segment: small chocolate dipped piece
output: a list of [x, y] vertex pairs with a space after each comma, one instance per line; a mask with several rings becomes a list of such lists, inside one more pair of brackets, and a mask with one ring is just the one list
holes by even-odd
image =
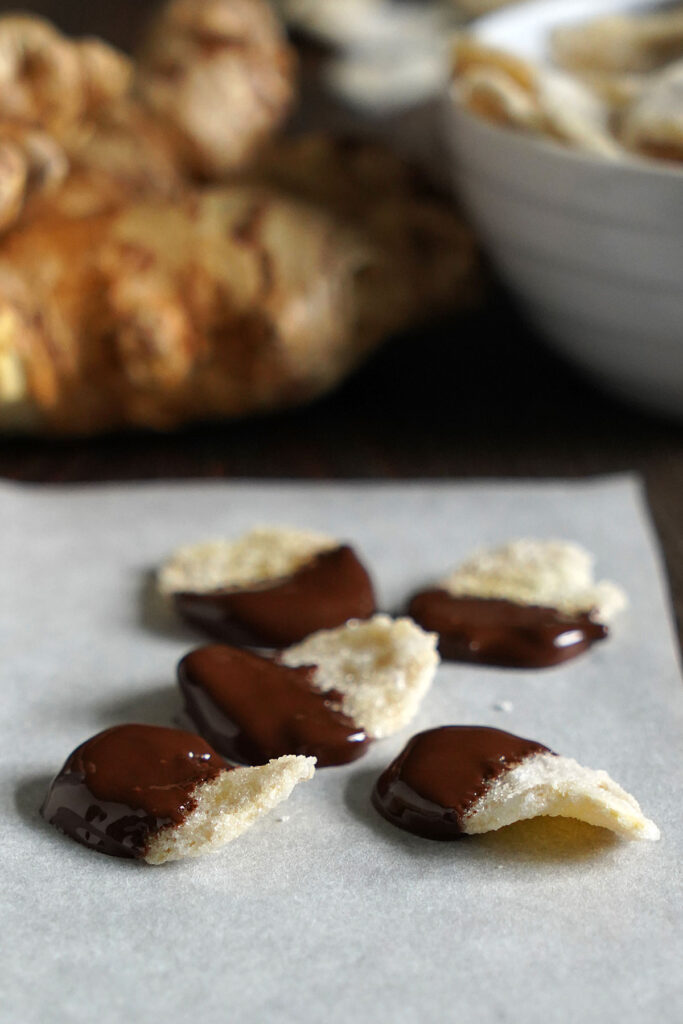
[[439, 634], [439, 650], [444, 659], [520, 668], [539, 668], [550, 667], [575, 657], [609, 634], [607, 628], [584, 613], [572, 615], [564, 614], [552, 608], [516, 604], [510, 601], [470, 597], [456, 597], [441, 588], [421, 592], [412, 599], [408, 612], [420, 625]]
[[541, 816], [569, 816], [611, 830], [628, 839], [659, 839], [658, 827], [644, 817], [637, 802], [604, 772], [584, 768], [572, 759], [558, 756], [541, 744], [494, 728], [475, 726], [445, 726], [417, 734], [379, 778], [371, 796], [376, 810], [394, 825], [421, 837], [439, 840], [451, 840], [495, 830], [520, 820]]
[[382, 613], [364, 621], [352, 621], [336, 629], [319, 631], [300, 643], [280, 652], [280, 661], [292, 667], [315, 665], [315, 686], [324, 691], [341, 695], [342, 711], [351, 718], [374, 740], [390, 736], [407, 725], [413, 719], [432, 683], [439, 663], [436, 634], [425, 632], [409, 618], [394, 619]]
[[244, 589], [228, 589], [206, 594], [179, 593], [174, 595], [175, 608], [184, 620], [217, 639], [254, 646], [277, 647], [297, 642], [316, 630], [334, 627], [352, 618], [366, 618], [375, 611], [375, 600], [368, 574], [350, 547], [344, 546], [317, 555], [308, 563], [287, 578]]
[[199, 732], [226, 758], [244, 764], [257, 764], [290, 753], [316, 756], [318, 767], [344, 764], [361, 757], [370, 742], [364, 731], [341, 711], [341, 695], [333, 691], [323, 692], [315, 686], [315, 666], [291, 668], [274, 660], [226, 645], [212, 645], [195, 650], [182, 659], [178, 667], [178, 677], [187, 713]]
[[478, 553], [435, 587], [419, 592], [410, 601], [409, 613], [421, 626], [439, 633], [439, 652], [447, 659], [522, 668], [541, 668], [556, 665], [575, 657], [608, 635], [607, 623], [626, 605], [625, 595], [613, 583], [593, 581], [593, 558], [577, 545], [565, 542], [520, 540], [499, 548]]
[[408, 619], [394, 620], [379, 614], [364, 622], [353, 621], [337, 629], [319, 631], [301, 644], [288, 648], [272, 659], [223, 645], [208, 646], [191, 652], [180, 663], [177, 674], [189, 716], [202, 735], [227, 758], [244, 764], [287, 753], [315, 755], [320, 767], [346, 763], [363, 755], [370, 740], [389, 735], [410, 721], [431, 684], [438, 661], [435, 636], [426, 634]]
[[282, 647], [299, 641], [317, 630], [336, 627], [351, 619], [366, 619], [375, 612], [375, 595], [369, 575], [352, 548], [325, 536], [280, 528], [262, 528], [251, 532], [236, 542], [217, 542], [180, 549], [161, 570], [158, 583], [162, 593], [171, 597], [177, 611], [183, 619], [212, 637], [232, 644], [262, 647]]
[[189, 718], [224, 757], [244, 764], [284, 753], [315, 755], [319, 766], [344, 764], [364, 754], [370, 740], [388, 736], [411, 721], [430, 686], [438, 663], [435, 636], [425, 633], [406, 617], [395, 621], [387, 615], [374, 615], [369, 621], [348, 623], [333, 630], [322, 630], [271, 658], [217, 644], [189, 652], [178, 667], [178, 678]]
[[285, 758], [254, 769], [231, 769], [209, 745], [197, 735], [177, 729], [135, 724], [114, 727], [91, 737], [71, 754], [51, 785], [41, 811], [44, 818], [71, 838], [101, 853], [124, 858], [137, 858], [156, 864], [213, 851], [239, 835], [261, 815], [287, 797], [296, 783], [312, 776], [314, 760], [305, 758]]

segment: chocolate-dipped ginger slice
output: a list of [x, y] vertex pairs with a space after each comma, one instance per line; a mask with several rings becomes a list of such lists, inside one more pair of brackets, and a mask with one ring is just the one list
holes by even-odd
[[75, 749], [51, 785], [41, 811], [46, 820], [77, 841], [101, 853], [124, 858], [139, 858], [153, 865], [216, 851], [251, 827], [257, 819], [288, 798], [296, 784], [313, 777], [315, 760], [311, 758], [288, 756], [254, 768], [228, 768], [222, 758], [199, 736], [175, 729], [143, 725], [122, 725], [101, 732]]
[[239, 763], [255, 764], [285, 754], [315, 755], [319, 767], [346, 763], [362, 756], [370, 740], [390, 735], [411, 721], [432, 681], [438, 661], [435, 636], [427, 634], [408, 619], [394, 620], [379, 614], [366, 622], [354, 621], [336, 629], [316, 633], [301, 644], [286, 649], [273, 659], [223, 645], [206, 646], [188, 654], [179, 664], [178, 675], [188, 715], [200, 733], [224, 756]]
[[636, 800], [613, 781], [605, 772], [588, 769], [569, 758], [558, 756], [543, 745], [494, 728], [471, 726], [446, 726], [417, 734], [378, 780], [373, 792], [373, 805], [390, 823], [424, 838], [447, 840], [497, 830], [515, 822], [540, 816], [570, 817], [611, 830], [624, 838], [658, 840], [660, 835], [656, 824], [644, 817]]
[[410, 602], [409, 613], [423, 628], [439, 633], [439, 650], [445, 659], [522, 668], [550, 667], [575, 657], [608, 635], [608, 625], [626, 604], [625, 594], [611, 582], [594, 582], [593, 557], [577, 544], [560, 541], [525, 540], [514, 541], [500, 548], [480, 551], [434, 587], [416, 594]]
[[178, 613], [184, 620], [213, 638], [233, 644], [261, 647], [281, 647], [298, 642], [317, 630], [336, 627], [351, 619], [366, 619], [375, 612], [375, 595], [369, 574], [351, 547], [325, 535], [277, 527], [256, 529], [235, 541], [215, 541], [182, 548], [175, 552], [160, 571], [158, 581], [160, 592], [172, 599]]

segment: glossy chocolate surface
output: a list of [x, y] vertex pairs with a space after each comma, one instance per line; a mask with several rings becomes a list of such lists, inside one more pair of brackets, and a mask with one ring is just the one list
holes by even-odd
[[188, 714], [200, 733], [225, 757], [242, 764], [258, 765], [287, 754], [300, 754], [317, 757], [319, 767], [343, 764], [356, 759], [364, 753], [370, 741], [362, 729], [339, 710], [340, 695], [333, 692], [323, 693], [316, 688], [314, 680], [315, 667], [309, 666], [291, 668], [269, 659], [230, 646], [212, 645], [191, 652], [179, 663], [178, 676]]
[[398, 827], [422, 837], [438, 840], [452, 840], [463, 836], [466, 816], [496, 778], [500, 777], [507, 769], [533, 754], [550, 752], [545, 746], [493, 728], [466, 726], [446, 726], [421, 733], [411, 739], [402, 752], [380, 777], [373, 791], [373, 804], [382, 816]]
[[166, 826], [181, 823], [196, 806], [193, 793], [197, 785], [211, 780], [227, 767], [221, 757], [198, 736], [181, 730], [145, 725], [124, 725], [109, 729], [89, 739], [72, 753], [51, 786], [41, 811], [44, 818], [75, 840], [102, 853], [127, 858], [143, 856], [149, 839]]
[[178, 593], [173, 597], [177, 611], [189, 623], [216, 639], [239, 645], [282, 647], [298, 642], [319, 629], [337, 627], [352, 618], [366, 619], [375, 612], [375, 597], [370, 577], [350, 546], [341, 547], [321, 553], [291, 576], [251, 587], [220, 590], [204, 594]]
[[607, 628], [584, 613], [568, 615], [551, 608], [518, 604], [505, 600], [454, 596], [442, 589], [432, 589], [417, 594], [410, 603], [409, 614], [422, 628], [439, 633], [439, 650], [444, 659], [519, 668], [539, 668], [550, 667], [576, 657], [608, 634]]

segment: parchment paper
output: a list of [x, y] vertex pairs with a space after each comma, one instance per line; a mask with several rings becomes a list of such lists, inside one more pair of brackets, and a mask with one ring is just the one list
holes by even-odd
[[[660, 559], [636, 481], [621, 478], [586, 483], [366, 486], [214, 484], [70, 489], [0, 486], [1, 716], [2, 883], [0, 925], [3, 1022], [256, 1022], [511, 1022], [628, 1022], [681, 1020], [681, 755], [683, 751], [683, 694]], [[174, 680], [174, 664], [198, 638], [155, 617], [148, 603], [148, 572], [177, 543], [239, 532], [256, 523], [281, 522], [325, 530], [355, 542], [373, 569], [384, 608], [397, 609], [414, 589], [442, 573], [478, 545], [524, 535], [577, 539], [597, 554], [599, 575], [622, 583], [632, 603], [610, 640], [565, 667], [535, 673], [443, 665], [415, 724], [347, 768], [322, 770], [267, 819], [215, 857], [156, 868], [90, 853], [42, 822], [36, 812], [50, 779], [76, 744], [111, 724], [129, 721], [171, 724], [180, 707]], [[459, 843], [430, 843], [394, 829], [373, 811], [368, 797], [375, 778], [415, 731], [453, 722], [489, 724], [520, 733], [610, 774], [636, 796], [664, 833], [660, 843], [626, 843], [588, 826], [544, 819]]]

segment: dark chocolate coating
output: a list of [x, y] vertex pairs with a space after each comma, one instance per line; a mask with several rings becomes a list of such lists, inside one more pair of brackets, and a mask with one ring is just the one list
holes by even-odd
[[300, 754], [317, 757], [319, 767], [343, 764], [361, 757], [370, 742], [364, 731], [351, 719], [336, 709], [341, 697], [333, 692], [323, 693], [314, 685], [315, 666], [292, 668], [265, 657], [224, 645], [211, 645], [192, 651], [178, 665], [178, 677], [187, 712], [200, 733], [225, 757], [242, 764], [258, 765], [287, 754]]
[[402, 752], [380, 777], [373, 790], [372, 801], [379, 813], [394, 825], [421, 837], [438, 840], [453, 840], [461, 837], [467, 814], [495, 780], [509, 768], [531, 755], [550, 752], [545, 746], [494, 728], [463, 726], [447, 726], [420, 733], [411, 739]]
[[604, 639], [608, 634], [608, 629], [585, 613], [568, 615], [552, 608], [524, 605], [505, 600], [454, 596], [441, 588], [421, 592], [414, 596], [409, 607], [409, 614], [422, 628], [439, 633], [439, 650], [444, 659], [516, 668], [539, 668], [550, 667], [571, 659], [586, 651], [594, 642]]
[[86, 741], [72, 753], [51, 785], [41, 811], [46, 820], [77, 841], [102, 853], [125, 858], [143, 858], [150, 838], [167, 826], [181, 824], [196, 805], [193, 794], [198, 784], [210, 781], [228, 768], [221, 757], [198, 736], [181, 730], [145, 725], [122, 725], [104, 731]]
[[199, 594], [182, 592], [174, 595], [175, 606], [182, 618], [213, 638], [232, 644], [261, 647], [285, 647], [300, 641], [317, 630], [339, 626], [352, 618], [365, 619], [374, 614], [376, 605], [373, 585], [367, 572], [349, 545], [321, 553], [291, 576], [247, 588], [234, 588]]

